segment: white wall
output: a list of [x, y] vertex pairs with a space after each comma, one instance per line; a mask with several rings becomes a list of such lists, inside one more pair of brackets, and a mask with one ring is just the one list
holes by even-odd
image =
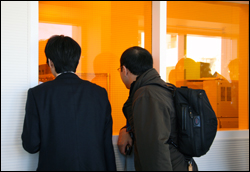
[[207, 154], [203, 155], [204, 156], [194, 158], [198, 166], [199, 171], [249, 171], [249, 130], [233, 130], [229, 131], [218, 131], [216, 135], [215, 139]]
[[[232, 130], [230, 131], [218, 131], [216, 135], [215, 139], [209, 151], [204, 155], [200, 157], [194, 157], [195, 160], [198, 166], [198, 171], [249, 171], [249, 130]], [[115, 152], [117, 168], [118, 171], [125, 171], [126, 168], [129, 171], [135, 171], [134, 166], [133, 158], [134, 158], [133, 154], [129, 156], [125, 157], [126, 156], [120, 154], [118, 148], [117, 144], [118, 136], [113, 136], [113, 143]], [[126, 162], [127, 157], [127, 164]]]
[[24, 151], [22, 147], [21, 135], [23, 124], [27, 92], [28, 88], [38, 84], [38, 2], [26, 1], [1, 1], [1, 170], [6, 171], [10, 170], [13, 171], [32, 170], [36, 170], [37, 160], [38, 154], [31, 155]]

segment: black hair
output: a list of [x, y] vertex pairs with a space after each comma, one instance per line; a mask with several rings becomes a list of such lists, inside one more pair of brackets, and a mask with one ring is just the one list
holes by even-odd
[[153, 68], [153, 59], [151, 54], [145, 49], [138, 46], [133, 46], [124, 51], [120, 59], [120, 64], [121, 68], [123, 65], [127, 68], [128, 68], [131, 73], [135, 75], [140, 75], [144, 73], [146, 71], [152, 68]]
[[45, 48], [45, 53], [47, 60], [47, 65], [48, 63], [48, 59], [50, 59], [54, 64], [56, 73], [61, 73], [67, 71], [71, 71], [75, 72], [80, 58], [81, 52], [81, 48], [78, 43], [71, 38], [67, 36], [61, 35], [53, 35], [53, 36], [49, 38]]

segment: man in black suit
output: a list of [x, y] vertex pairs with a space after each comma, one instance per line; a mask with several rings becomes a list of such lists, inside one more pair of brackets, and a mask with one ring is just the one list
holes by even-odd
[[39, 152], [39, 160], [37, 170], [46, 171], [46, 170], [55, 171], [73, 171], [75, 170], [82, 171], [86, 170], [101, 171], [107, 170], [112, 171], [116, 170], [114, 151], [112, 141], [112, 127], [111, 106], [105, 89], [90, 82], [79, 78], [75, 73], [79, 60], [81, 52], [80, 46], [72, 38], [61, 35], [54, 35], [48, 41], [45, 48], [45, 52], [48, 64], [52, 73], [56, 78], [52, 81], [48, 81], [28, 90], [26, 106], [26, 111], [23, 128], [22, 139], [23, 148], [30, 153], [34, 153]]

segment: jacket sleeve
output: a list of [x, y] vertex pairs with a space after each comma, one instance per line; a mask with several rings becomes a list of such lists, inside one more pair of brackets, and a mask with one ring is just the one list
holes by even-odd
[[35, 153], [39, 151], [40, 149], [40, 133], [39, 120], [39, 116], [36, 103], [32, 92], [32, 89], [29, 89], [26, 103], [25, 113], [25, 117], [23, 126], [23, 130], [22, 135], [21, 134], [23, 148], [28, 152], [31, 153]]
[[171, 127], [170, 118], [170, 114], [167, 106], [161, 101], [154, 96], [146, 88], [138, 92], [134, 99], [133, 106], [134, 128], [135, 132], [135, 151], [138, 151], [135, 155], [139, 161], [138, 163], [140, 164], [142, 170], [159, 171], [165, 171], [172, 170], [171, 160], [170, 156], [169, 145], [166, 143], [170, 135]]
[[106, 121], [104, 135], [104, 144], [105, 156], [107, 171], [116, 171], [116, 165], [114, 151], [112, 140], [112, 127], [113, 123], [111, 113], [111, 106], [107, 97], [106, 114]]

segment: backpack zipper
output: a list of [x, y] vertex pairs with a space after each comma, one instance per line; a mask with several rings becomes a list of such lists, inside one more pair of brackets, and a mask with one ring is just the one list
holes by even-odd
[[186, 127], [187, 123], [186, 125], [187, 119], [186, 121], [187, 115], [187, 110], [188, 112], [187, 107], [188, 106], [184, 105], [182, 107], [182, 130], [185, 130], [186, 132]]
[[203, 95], [201, 91], [199, 94], [199, 105], [200, 119], [201, 125], [200, 123], [201, 133], [201, 147], [203, 147], [204, 141], [204, 136], [203, 138], [204, 134], [203, 119], [203, 113], [202, 108], [203, 110], [202, 105], [202, 97]]
[[[194, 118], [193, 114], [191, 110], [191, 107], [189, 107], [189, 115], [191, 119], [190, 121], [191, 121], [190, 125], [191, 133], [191, 139], [194, 140], [193, 129], [193, 118]], [[193, 143], [193, 148], [192, 148], [195, 152], [196, 154], [196, 143], [197, 142], [193, 141], [194, 145]]]
[[[189, 115], [191, 119], [190, 122], [191, 120], [190, 124], [191, 134], [191, 138], [190, 136], [191, 140], [192, 144], [193, 142], [192, 147], [192, 148], [195, 153], [196, 154], [197, 154], [196, 143], [194, 136], [195, 137], [194, 133], [193, 129], [194, 130], [193, 120], [194, 118], [194, 114], [192, 113], [192, 109], [193, 108], [189, 107]], [[189, 90], [188, 95], [189, 100], [192, 96], [191, 97], [192, 93], [192, 90]]]

